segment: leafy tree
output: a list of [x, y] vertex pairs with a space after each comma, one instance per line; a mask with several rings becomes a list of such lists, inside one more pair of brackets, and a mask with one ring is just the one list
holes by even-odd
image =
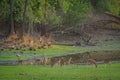
[[20, 24], [22, 20], [24, 8], [24, 4], [25, 0], [13, 0], [13, 14], [15, 23]]
[[120, 0], [109, 0], [108, 4], [109, 3], [108, 5], [109, 9], [110, 12], [120, 16]]
[[[72, 26], [76, 26], [80, 25], [80, 22], [81, 20], [89, 17], [87, 14], [88, 12], [92, 10], [92, 6], [91, 6], [90, 2], [85, 1], [87, 2], [80, 0], [70, 0], [68, 3], [69, 5], [70, 6], [66, 5], [66, 6], [67, 7], [63, 7], [67, 10], [65, 11], [64, 9], [65, 13], [63, 16], [63, 25], [68, 24], [66, 25]], [[67, 4], [67, 1], [66, 3], [64, 4]]]
[[3, 21], [8, 21], [9, 19], [9, 1], [7, 0], [0, 0], [0, 20]]
[[[113, 13], [117, 15], [120, 15], [120, 1], [118, 0], [28, 0], [28, 4], [26, 10], [26, 17], [24, 17], [27, 20], [23, 21], [28, 25], [30, 22], [31, 26], [33, 24], [40, 24], [42, 23], [44, 25], [52, 25], [61, 24], [67, 26], [77, 26], [81, 25], [81, 20], [88, 18], [89, 18], [89, 15], [88, 15], [90, 11], [93, 11], [93, 8], [98, 11], [101, 12], [105, 12], [107, 11]], [[15, 21], [15, 25], [17, 22], [17, 25], [21, 24], [21, 23], [23, 20], [24, 7], [25, 0], [0, 0], [0, 20], [9, 22], [10, 17], [10, 13], [12, 12], [13, 14], [13, 19], [11, 19], [11, 22]], [[12, 11], [10, 12], [10, 2], [8, 1], [12, 1], [13, 4], [12, 9], [13, 7]]]
[[117, 15], [120, 15], [120, 0], [90, 0], [91, 3], [94, 8], [99, 12], [104, 12], [108, 11]]
[[99, 9], [99, 13], [100, 12], [108, 11], [109, 9], [109, 5], [108, 7], [109, 3], [107, 0], [101, 0], [97, 3], [96, 7], [98, 11]]

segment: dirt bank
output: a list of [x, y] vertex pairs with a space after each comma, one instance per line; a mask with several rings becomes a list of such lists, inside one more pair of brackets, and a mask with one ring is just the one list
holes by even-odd
[[[86, 63], [86, 60], [89, 59], [93, 59], [97, 61], [97, 63], [104, 63], [102, 62], [107, 60], [108, 61], [114, 62], [112, 63], [117, 62], [117, 63], [120, 62], [120, 51], [93, 51], [91, 52], [79, 53], [67, 55], [61, 56], [51, 57], [50, 60], [51, 60], [49, 64], [49, 62], [46, 64], [51, 65], [53, 63], [54, 63], [58, 62], [60, 59], [64, 62], [62, 63], [67, 62], [68, 62], [71, 57], [71, 61], [70, 64], [82, 64]], [[0, 65], [18, 65], [18, 61], [14, 60], [12, 61], [0, 61]], [[35, 59], [26, 59], [28, 60], [23, 60], [23, 62], [35, 62]], [[38, 57], [38, 59], [41, 59], [41, 57]]]
[[71, 63], [74, 63], [72, 64], [77, 63], [84, 63], [87, 59], [91, 58], [97, 61], [98, 62], [106, 60], [111, 61], [120, 61], [120, 51], [93, 51], [93, 52], [79, 53], [67, 55], [54, 57], [52, 59], [53, 61], [61, 58], [65, 60], [63, 61], [65, 61], [69, 60], [70, 56], [72, 59]]

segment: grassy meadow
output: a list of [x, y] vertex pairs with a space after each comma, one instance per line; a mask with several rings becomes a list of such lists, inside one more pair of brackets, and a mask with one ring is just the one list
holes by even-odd
[[[116, 63], [111, 65], [100, 64], [99, 63], [98, 68], [93, 67], [95, 66], [89, 65], [65, 65], [61, 67], [59, 66], [50, 67], [52, 66], [29, 65], [25, 65], [7, 66], [0, 66], [0, 80], [120, 80], [120, 63]], [[100, 42], [95, 45], [97, 46], [90, 46], [80, 47], [70, 46], [56, 45], [52, 45], [50, 48], [46, 49], [39, 49], [35, 51], [31, 51], [27, 49], [21, 50], [8, 50], [0, 51], [0, 61], [17, 60], [17, 58], [15, 55], [19, 53], [20, 55], [21, 53], [21, 59], [25, 59], [32, 58], [36, 56], [40, 56], [44, 54], [47, 56], [54, 56], [70, 54], [80, 53], [94, 51], [105, 51], [105, 50], [109, 51], [120, 50], [120, 43], [119, 41], [117, 42]]]
[[21, 59], [25, 59], [34, 58], [36, 56], [40, 56], [44, 54], [47, 56], [51, 57], [52, 56], [56, 56], [70, 54], [80, 53], [94, 51], [103, 51], [108, 50], [106, 51], [120, 50], [120, 41], [114, 41], [116, 42], [112, 41], [113, 42], [108, 41], [110, 42], [99, 42], [95, 45], [97, 46], [87, 46], [83, 47], [77, 46], [79, 47], [74, 46], [70, 46], [56, 45], [52, 45], [50, 48], [46, 49], [38, 49], [35, 51], [31, 51], [27, 49], [19, 50], [8, 50], [0, 51], [0, 61], [16, 60], [17, 60], [17, 57], [14, 55], [19, 54], [21, 55]]
[[98, 68], [93, 67], [95, 66], [89, 65], [75, 65], [61, 66], [63, 67], [57, 66], [52, 67], [48, 66], [39, 66], [35, 65], [23, 66], [0, 66], [0, 80], [120, 80], [120, 63], [116, 63], [118, 64], [113, 64], [110, 66], [102, 64], [98, 66]]

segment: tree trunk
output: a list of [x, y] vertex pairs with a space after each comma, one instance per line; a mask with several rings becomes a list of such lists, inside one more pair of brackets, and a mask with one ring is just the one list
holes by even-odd
[[20, 37], [22, 38], [24, 34], [24, 26], [25, 22], [26, 12], [27, 4], [28, 0], [25, 0], [24, 8], [23, 15], [22, 24], [21, 33]]
[[14, 29], [14, 25], [13, 14], [13, 0], [10, 0], [10, 25], [11, 27], [10, 34], [14, 34], [15, 33]]
[[42, 23], [41, 21], [41, 36], [46, 36], [46, 24], [47, 26], [46, 22], [46, 0], [45, 0], [44, 7], [44, 19], [45, 19]]

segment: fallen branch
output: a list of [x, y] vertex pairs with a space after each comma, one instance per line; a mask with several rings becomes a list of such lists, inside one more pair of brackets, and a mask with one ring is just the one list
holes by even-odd
[[107, 15], [115, 18], [119, 20], [120, 20], [120, 16], [118, 16], [114, 14], [107, 12], [104, 13], [107, 14]]

